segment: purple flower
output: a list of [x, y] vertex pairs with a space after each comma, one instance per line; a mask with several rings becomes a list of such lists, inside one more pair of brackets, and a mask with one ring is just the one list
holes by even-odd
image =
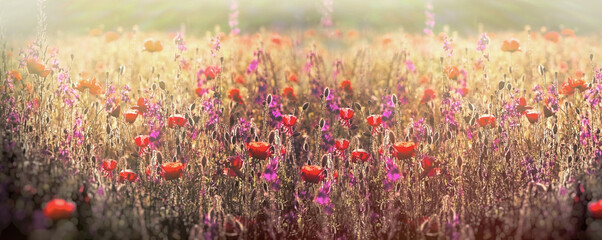
[[204, 81], [203, 82], [202, 77], [204, 74], [204, 70], [205, 69], [201, 68], [197, 71], [196, 77], [197, 79], [197, 86], [199, 86], [200, 87]]
[[331, 16], [333, 11], [333, 0], [323, 0], [322, 8], [320, 9], [322, 14], [321, 20], [320, 22], [323, 27], [327, 28], [332, 26], [332, 20]]
[[386, 161], [385, 166], [386, 164], [387, 173], [386, 177], [388, 181], [393, 182], [394, 182], [400, 179], [401, 175], [399, 170], [397, 166], [391, 158], [387, 158]]
[[415, 65], [412, 61], [408, 59], [407, 61], [406, 59], [406, 68], [413, 73], [416, 73], [416, 69]]
[[203, 233], [204, 238], [207, 239], [218, 239], [219, 233], [219, 225], [217, 221], [218, 220], [211, 219], [211, 215], [206, 214], [203, 220], [203, 225], [205, 225], [205, 230]]
[[482, 33], [477, 44], [478, 44], [477, 49], [477, 51], [484, 52], [486, 50], [487, 46], [489, 43], [489, 39], [487, 35], [487, 33]]
[[125, 103], [129, 103], [130, 102], [129, 91], [131, 91], [131, 89], [128, 84], [125, 84], [122, 89], [121, 92], [120, 97], [121, 101]]
[[602, 99], [602, 83], [598, 84], [597, 84], [591, 88], [585, 93], [584, 97], [590, 105], [592, 109], [593, 109], [600, 105], [600, 103]]
[[428, 124], [425, 123], [424, 118], [421, 118], [420, 120], [413, 122], [414, 136], [416, 142], [423, 142], [426, 140], [428, 136], [426, 132], [427, 130]]
[[186, 51], [187, 49], [185, 40], [184, 40], [182, 35], [179, 31], [174, 39], [174, 42], [176, 45], [179, 51], [182, 52]]
[[237, 35], [240, 31], [240, 29], [238, 27], [238, 17], [239, 13], [238, 8], [238, 4], [236, 1], [232, 1], [231, 5], [230, 6], [229, 21], [229, 25], [231, 30], [231, 34], [233, 35]]
[[594, 73], [594, 76], [595, 82], [600, 83], [602, 82], [602, 68], [597, 68]]
[[383, 95], [381, 98], [381, 103], [383, 126], [385, 129], [386, 127], [394, 125], [393, 119], [394, 121], [395, 105], [390, 97], [393, 95]]
[[443, 48], [447, 53], [448, 56], [451, 57], [453, 56], [453, 46], [452, 48], [453, 39], [446, 35], [443, 37], [443, 41], [444, 43]]
[[278, 178], [277, 172], [278, 164], [278, 157], [275, 157], [271, 159], [269, 164], [266, 167], [262, 174], [262, 178], [269, 182], [273, 182], [277, 180]]
[[248, 67], [247, 66], [246, 74], [248, 75], [256, 71], [256, 70], [258, 66], [258, 61], [257, 59], [253, 59], [250, 63]]
[[212, 46], [211, 53], [212, 57], [215, 57], [220, 50], [221, 48], [221, 39], [219, 35], [214, 39], [212, 38], [213, 45]]
[[433, 34], [433, 31], [435, 23], [435, 15], [433, 12], [433, 5], [431, 0], [428, 0], [426, 3], [426, 9], [425, 13], [426, 19], [425, 24], [426, 26], [423, 31], [424, 31], [425, 34], [429, 36]]
[[548, 89], [548, 93], [553, 95], [556, 96], [558, 95], [556, 88], [556, 85], [553, 84], [549, 86]]
[[330, 181], [325, 181], [321, 188], [319, 190], [315, 198], [316, 203], [323, 206], [331, 204], [330, 203], [330, 199], [329, 195], [331, 187]]
[[591, 128], [589, 122], [589, 120], [587, 116], [587, 112], [586, 111], [586, 115], [582, 116], [579, 139], [582, 145], [586, 145], [587, 144], [589, 139], [591, 139], [592, 135], [591, 134]]
[[401, 178], [401, 174], [398, 167], [395, 163], [392, 158], [386, 158], [385, 163], [385, 167], [387, 171], [386, 177], [384, 180], [384, 186], [385, 190], [389, 190], [392, 189], [394, 183], [400, 179]]
[[534, 104], [535, 103], [538, 103], [542, 101], [543, 99], [543, 93], [540, 86], [536, 84], [533, 88], [532, 91], [533, 91], [535, 95], [533, 99]]
[[209, 129], [210, 128], [219, 121], [222, 115], [221, 102], [222, 101], [218, 98], [209, 98], [205, 100], [204, 100], [202, 104], [203, 109], [204, 113], [208, 116], [207, 122], [205, 124], [205, 128]]
[[547, 96], [546, 99], [547, 104], [551, 109], [551, 110], [555, 112], [559, 110], [559, 105], [558, 101], [555, 97], [551, 96]]
[[82, 126], [82, 121], [81, 117], [77, 117], [74, 121], [73, 129], [71, 138], [69, 139], [77, 139], [77, 144], [80, 145], [82, 144], [84, 140], [84, 136], [83, 131], [84, 133], [84, 129]]
[[105, 94], [106, 99], [105, 104], [105, 111], [109, 112], [112, 111], [113, 107], [114, 107], [116, 102], [116, 98], [113, 95], [116, 91], [115, 87], [113, 85], [109, 85]]

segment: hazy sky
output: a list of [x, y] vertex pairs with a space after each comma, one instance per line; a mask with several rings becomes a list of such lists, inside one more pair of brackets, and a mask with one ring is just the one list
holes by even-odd
[[[103, 26], [107, 29], [113, 30], [120, 26], [127, 30], [136, 24], [143, 30], [176, 30], [184, 23], [190, 33], [202, 33], [218, 25], [227, 31], [230, 0], [182, 0], [178, 1], [158, 0], [47, 0], [45, 4], [49, 34], [59, 31], [81, 33], [86, 33], [88, 28]], [[572, 28], [583, 34], [602, 31], [602, 0], [433, 0], [437, 32], [445, 24], [450, 25], [451, 29], [466, 33], [476, 33], [478, 24], [482, 23], [487, 30], [521, 30], [527, 23], [534, 27], [545, 26], [552, 29], [558, 29], [561, 25]], [[333, 0], [333, 20], [336, 28], [354, 28], [366, 30], [392, 30], [403, 28], [409, 31], [420, 31], [424, 28], [425, 14], [425, 0]], [[262, 26], [277, 30], [314, 27], [319, 24], [321, 15], [320, 10], [324, 0], [238, 0], [240, 28], [243, 32], [251, 32]], [[38, 0], [0, 0], [0, 18], [4, 27], [9, 35], [25, 35], [34, 33], [38, 19]]]

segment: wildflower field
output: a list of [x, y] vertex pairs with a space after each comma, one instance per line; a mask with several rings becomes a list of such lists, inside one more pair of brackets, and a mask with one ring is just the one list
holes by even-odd
[[[425, 32], [391, 31], [387, 32], [315, 27], [302, 30], [241, 32], [233, 15], [228, 30], [217, 28], [202, 35], [176, 31], [141, 31], [137, 27], [113, 29], [90, 28], [88, 34], [47, 34], [42, 26], [30, 40], [17, 41], [0, 38], [0, 238], [13, 239], [592, 239], [602, 238], [602, 61], [602, 34], [580, 34], [569, 28], [553, 27], [463, 35], [449, 28], [434, 32], [434, 16], [427, 9]], [[330, 26], [326, 16], [322, 25]]]

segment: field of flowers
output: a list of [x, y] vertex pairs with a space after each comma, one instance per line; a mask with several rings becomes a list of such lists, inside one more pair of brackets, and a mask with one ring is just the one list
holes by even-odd
[[399, 31], [383, 34], [350, 30], [313, 30], [278, 33], [263, 30], [253, 34], [225, 34], [218, 30], [202, 36], [188, 36], [183, 33], [144, 32], [133, 29], [110, 31], [92, 28], [88, 36], [39, 34], [32, 42], [3, 41], [0, 51], [0, 150], [0, 237], [14, 239], [354, 239], [582, 239], [602, 237], [602, 133], [602, 73], [600, 36], [575, 34], [572, 29], [541, 29], [462, 36], [450, 31], [427, 35]]

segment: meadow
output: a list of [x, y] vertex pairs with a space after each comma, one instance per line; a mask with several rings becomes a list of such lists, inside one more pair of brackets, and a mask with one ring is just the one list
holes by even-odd
[[572, 29], [548, 28], [530, 29], [519, 31], [461, 35], [448, 29], [436, 34], [415, 34], [401, 30], [383, 33], [345, 29], [310, 29], [302, 31], [274, 32], [264, 29], [251, 33], [238, 34], [218, 29], [199, 35], [187, 35], [185, 27], [179, 32], [158, 32], [129, 29], [91, 29], [87, 35], [66, 33], [47, 36], [43, 31], [31, 41], [5, 41], [0, 50], [0, 133], [2, 137], [0, 171], [0, 228], [4, 237], [15, 239], [319, 239], [591, 239], [602, 237], [602, 189], [601, 172], [602, 80], [600, 35], [575, 33]]

